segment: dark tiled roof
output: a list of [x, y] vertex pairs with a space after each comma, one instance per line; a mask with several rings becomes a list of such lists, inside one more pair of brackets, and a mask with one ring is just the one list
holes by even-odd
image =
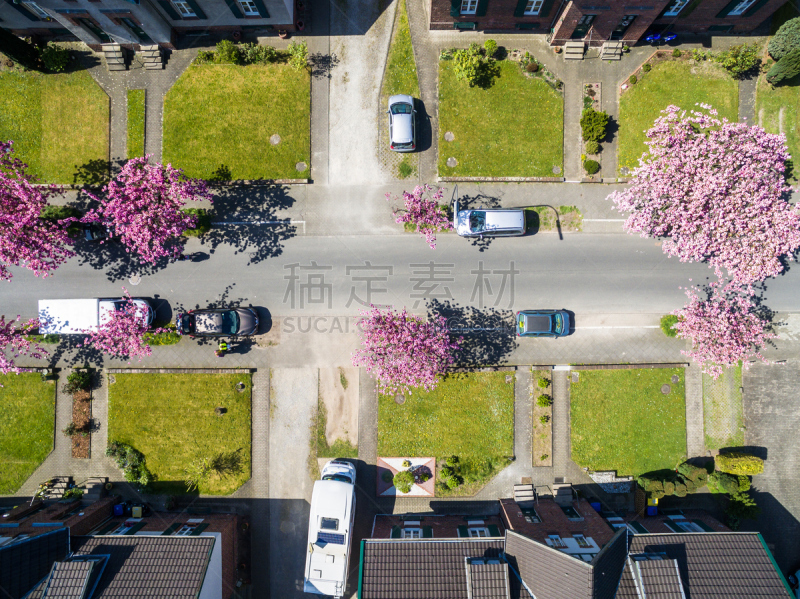
[[598, 599], [611, 599], [615, 597], [621, 574], [625, 566], [627, 555], [627, 529], [623, 528], [617, 531], [614, 536], [601, 550], [591, 562], [592, 569], [593, 598]]
[[110, 555], [109, 561], [93, 595], [93, 599], [148, 598], [195, 598], [201, 589], [215, 539], [211, 537], [113, 536], [73, 537], [73, 550], [75, 555]]
[[362, 599], [463, 599], [467, 596], [466, 557], [477, 557], [498, 558], [503, 549], [503, 540], [463, 540], [366, 540], [363, 549], [363, 560]]
[[[769, 553], [757, 533], [676, 533], [664, 534], [632, 535], [630, 542], [630, 553], [664, 553], [669, 558], [677, 561], [681, 578], [690, 599], [720, 599], [791, 598], [790, 594], [781, 575], [776, 569]], [[626, 567], [621, 578], [617, 599], [633, 599], [637, 596], [630, 567]]]
[[487, 563], [483, 560], [467, 560], [467, 582], [469, 599], [509, 599], [510, 595], [507, 564], [498, 560], [491, 560], [492, 563]]
[[660, 599], [684, 599], [684, 594], [676, 560], [635, 561], [631, 560], [631, 566], [637, 570], [636, 576], [639, 580], [645, 596]]
[[33, 537], [24, 541], [0, 548], [0, 596], [4, 599], [19, 599], [24, 596], [49, 574], [54, 562], [64, 559], [68, 554], [70, 542], [68, 529], [64, 528]]
[[70, 562], [55, 562], [46, 585], [46, 589], [42, 595], [43, 599], [82, 599], [95, 563], [86, 561]]

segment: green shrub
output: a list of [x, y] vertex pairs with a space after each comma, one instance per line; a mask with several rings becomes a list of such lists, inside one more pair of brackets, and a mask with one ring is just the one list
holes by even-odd
[[549, 454], [543, 454], [540, 458], [541, 461], [545, 461], [549, 458]]
[[792, 50], [771, 67], [766, 76], [767, 81], [772, 85], [776, 85], [782, 82], [793, 78], [800, 74], [800, 48]]
[[647, 492], [664, 491], [664, 486], [663, 481], [659, 479], [651, 478], [645, 475], [641, 475], [637, 480], [637, 482], [641, 488]]
[[429, 472], [423, 472], [417, 477], [420, 483], [424, 483], [431, 479], [431, 475]]
[[448, 488], [452, 490], [459, 486], [463, 481], [463, 479], [457, 475], [454, 475], [446, 479], [445, 483]]
[[[41, 211], [40, 216], [43, 220], [47, 220], [56, 224], [60, 224], [59, 221], [71, 218], [77, 219], [82, 216], [82, 212], [75, 208], [67, 206], [60, 206], [48, 205]], [[67, 232], [70, 236], [75, 237], [81, 232], [81, 223], [73, 222], [67, 226]]]
[[663, 486], [663, 490], [665, 495], [673, 495], [675, 492], [675, 483], [670, 481], [666, 481]]
[[[757, 519], [761, 513], [761, 509], [757, 505], [753, 497], [748, 493], [736, 493], [731, 496], [726, 511], [726, 515], [736, 520], [749, 519]], [[734, 530], [738, 529], [738, 521], [736, 527], [731, 526]]]
[[492, 39], [486, 39], [483, 45], [486, 58], [494, 58], [498, 48], [498, 45], [496, 41]]
[[709, 478], [709, 486], [713, 486], [720, 492], [727, 494], [736, 494], [739, 490], [739, 481], [737, 476], [722, 472], [714, 472]]
[[679, 497], [686, 497], [688, 490], [687, 485], [681, 482], [677, 482], [679, 483], [675, 483], [675, 490], [674, 494]]
[[62, 387], [62, 391], [67, 394], [72, 394], [78, 391], [88, 391], [91, 389], [92, 381], [92, 374], [87, 370], [76, 370], [68, 375], [66, 384]]
[[200, 50], [197, 55], [194, 62], [198, 64], [210, 64], [214, 62], [215, 57], [215, 53], [212, 51]]
[[580, 121], [582, 133], [582, 137], [585, 142], [591, 140], [599, 142], [606, 136], [606, 130], [609, 120], [609, 115], [601, 111], [597, 111], [592, 108], [588, 108], [583, 110]]
[[381, 474], [381, 478], [385, 483], [390, 484], [388, 483], [393, 483], [393, 475], [391, 471], [387, 469], [384, 469]]
[[80, 432], [77, 426], [74, 422], [70, 422], [61, 432], [67, 437], [72, 437], [76, 435]]
[[476, 86], [481, 87], [489, 87], [494, 79], [499, 73], [499, 69], [496, 65], [494, 60], [483, 56], [477, 43], [471, 43], [467, 49], [459, 49], [454, 51], [454, 72], [457, 79], [466, 81], [470, 87]]
[[677, 58], [681, 57], [682, 53], [680, 49], [677, 48], [673, 50], [672, 55], [672, 56]]
[[550, 416], [548, 415], [541, 415], [539, 419], [540, 423], [544, 425], [547, 424], [550, 420]]
[[628, 80], [629, 84], [633, 85], [637, 83], [638, 79], [636, 75], [631, 75]]
[[544, 408], [548, 407], [552, 405], [552, 398], [548, 395], [542, 394], [537, 399], [537, 405]]
[[688, 494], [696, 492], [699, 488], [695, 482], [690, 479], [681, 478], [682, 481], [686, 488]]
[[169, 329], [165, 332], [157, 333], [145, 333], [143, 337], [147, 344], [153, 346], [164, 346], [176, 344], [182, 339], [181, 335], [177, 333], [175, 325], [172, 322], [163, 328]]
[[455, 456], [450, 456], [446, 458], [446, 464], [448, 467], [455, 468], [459, 463], [459, 457], [454, 455]]
[[193, 215], [197, 217], [197, 224], [195, 228], [184, 230], [183, 235], [187, 237], [198, 237], [208, 232], [211, 228], [211, 216], [207, 209], [189, 208], [180, 210], [185, 214]]
[[679, 319], [676, 315], [669, 314], [661, 317], [660, 324], [661, 329], [664, 334], [669, 337], [673, 337], [673, 338], [677, 336], [677, 331], [672, 327], [677, 323]]
[[656, 499], [660, 499], [664, 497], [666, 493], [662, 490], [656, 490], [658, 491], [653, 491], [651, 494], [652, 498]]
[[410, 468], [412, 464], [411, 465], [411, 461], [406, 459], [407, 460], [403, 460], [402, 464], [403, 468]]
[[768, 51], [772, 58], [778, 61], [795, 49], [800, 48], [800, 16], [786, 22], [780, 27], [770, 41], [768, 47]]
[[594, 140], [590, 140], [585, 142], [585, 152], [588, 154], [598, 154], [601, 148], [599, 142]]
[[539, 378], [537, 381], [537, 386], [542, 389], [545, 389], [549, 387], [551, 383], [549, 379], [545, 378]]
[[290, 57], [289, 62], [292, 67], [296, 70], [301, 70], [307, 67], [308, 55], [308, 49], [306, 41], [298, 42], [293, 41], [289, 45], [287, 50]]
[[583, 164], [584, 168], [589, 175], [593, 175], [597, 173], [600, 169], [600, 165], [596, 160], [586, 159]]
[[751, 487], [751, 480], [748, 476], [744, 475], [739, 475], [737, 476], [739, 484], [738, 489], [740, 493], [749, 491]]
[[440, 473], [440, 478], [443, 480], [455, 474], [455, 469], [451, 466], [445, 466], [441, 468]]
[[741, 79], [757, 67], [760, 63], [759, 48], [757, 44], [742, 44], [730, 48], [718, 54], [714, 57], [714, 61], [720, 64], [724, 68], [736, 79]]
[[60, 72], [64, 70], [68, 64], [70, 59], [70, 54], [68, 50], [51, 42], [47, 44], [47, 46], [41, 50], [41, 60], [47, 70], [51, 72]]
[[144, 455], [132, 446], [114, 441], [110, 441], [106, 451], [106, 455], [115, 459], [116, 466], [123, 470], [125, 480], [138, 485], [141, 489], [145, 489], [154, 479], [147, 467]]
[[241, 45], [241, 51], [242, 59], [245, 64], [265, 64], [273, 62], [278, 58], [278, 51], [274, 47], [267, 45], [261, 45], [254, 43], [246, 43]]
[[688, 462], [684, 462], [678, 466], [677, 471], [682, 477], [695, 483], [707, 481], [707, 471], [704, 467], [696, 466]]
[[408, 493], [414, 483], [414, 477], [412, 473], [407, 470], [397, 472], [394, 476], [393, 482], [398, 491], [402, 493]]
[[229, 40], [222, 40], [216, 44], [216, 50], [214, 54], [214, 62], [218, 64], [241, 64], [242, 60], [242, 53], [239, 47]]
[[757, 475], [763, 473], [763, 460], [758, 457], [738, 452], [730, 452], [732, 453], [721, 454], [716, 457], [715, 462], [717, 470], [726, 473], [738, 475]]
[[646, 73], [651, 71], [652, 67], [649, 63], [645, 63], [642, 67], [642, 71]]
[[27, 339], [34, 343], [41, 344], [58, 344], [60, 341], [60, 336], [57, 334], [46, 334], [42, 335], [38, 334], [32, 335], [26, 335]]

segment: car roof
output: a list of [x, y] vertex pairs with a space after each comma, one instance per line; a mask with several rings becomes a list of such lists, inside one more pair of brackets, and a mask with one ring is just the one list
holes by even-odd
[[524, 322], [524, 332], [550, 332], [552, 328], [553, 313], [522, 312], [525, 317]]
[[485, 224], [486, 228], [506, 229], [518, 229], [524, 226], [524, 215], [523, 210], [485, 210]]
[[394, 104], [399, 103], [403, 103], [414, 104], [414, 98], [410, 95], [404, 94], [392, 95], [388, 100], [388, 105], [390, 107]]
[[405, 143], [413, 141], [412, 120], [412, 114], [396, 114], [392, 116], [392, 141], [400, 143]]
[[193, 313], [195, 324], [195, 331], [202, 333], [218, 333], [222, 331], [222, 311], [213, 310], [215, 311], [198, 311]]

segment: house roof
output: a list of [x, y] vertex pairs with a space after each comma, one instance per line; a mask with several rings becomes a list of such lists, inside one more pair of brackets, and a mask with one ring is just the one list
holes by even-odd
[[68, 555], [70, 547], [69, 529], [63, 528], [29, 538], [0, 548], [0, 597], [12, 599], [21, 599], [49, 574], [54, 562], [62, 560]]
[[[791, 595], [786, 583], [758, 533], [687, 533], [632, 535], [628, 552], [632, 555], [641, 554], [661, 554], [668, 559], [677, 562], [680, 578], [687, 593], [692, 599], [781, 598], [789, 599]], [[617, 599], [634, 599], [638, 597], [630, 559], [622, 574]]]
[[72, 538], [74, 555], [109, 555], [108, 563], [98, 583], [93, 599], [112, 599], [153, 597], [164, 598], [196, 598], [201, 590], [215, 540], [213, 537], [187, 536], [97, 536], [93, 537], [76, 537]]
[[498, 559], [490, 559], [479, 558], [466, 560], [467, 578], [467, 593], [468, 599], [509, 599], [510, 594], [508, 574], [508, 565]]
[[686, 599], [684, 594], [683, 585], [679, 572], [677, 560], [652, 560], [640, 561], [630, 560], [629, 564], [633, 577], [643, 596], [657, 597], [659, 599]]

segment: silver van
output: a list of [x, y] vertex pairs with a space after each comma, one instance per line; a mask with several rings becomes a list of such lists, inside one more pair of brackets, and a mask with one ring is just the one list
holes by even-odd
[[458, 210], [458, 200], [455, 200], [453, 210], [454, 219], [453, 226], [459, 236], [466, 237], [476, 237], [491, 236], [495, 237], [508, 236], [522, 236], [526, 233], [525, 214], [523, 209], [492, 209]]

